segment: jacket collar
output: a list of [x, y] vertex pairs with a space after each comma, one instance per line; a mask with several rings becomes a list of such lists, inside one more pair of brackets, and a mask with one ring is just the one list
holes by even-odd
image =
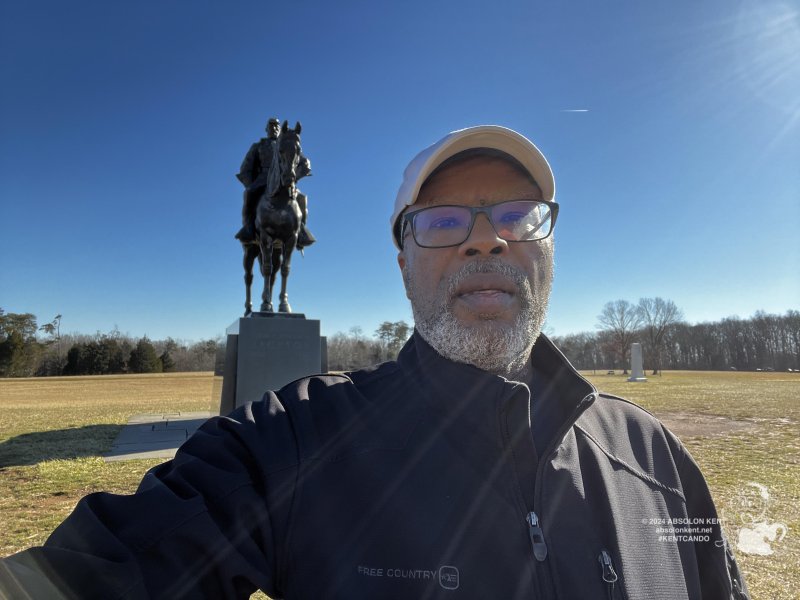
[[[425, 341], [416, 330], [398, 355], [397, 364], [418, 387], [424, 400], [450, 421], [466, 424], [475, 435], [492, 444], [497, 444], [499, 431], [493, 430], [500, 414], [513, 415], [512, 422], [530, 428], [531, 402], [530, 389], [526, 383], [515, 382], [482, 370], [472, 365], [452, 361], [442, 356]], [[590, 383], [578, 374], [566, 358], [545, 335], [541, 333], [534, 346], [531, 355], [536, 391], [547, 401], [563, 403], [560, 413], [577, 417], [574, 410], [583, 398], [597, 391]]]

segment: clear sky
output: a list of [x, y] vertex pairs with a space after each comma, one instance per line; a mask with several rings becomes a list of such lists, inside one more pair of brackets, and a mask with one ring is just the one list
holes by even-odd
[[324, 335], [358, 326], [370, 334], [382, 320], [411, 320], [389, 234], [388, 219], [403, 168], [416, 153], [452, 129], [492, 122], [521, 131], [541, 148], [554, 168], [561, 211], [556, 231], [556, 277], [547, 330], [559, 334], [592, 330], [606, 301], [656, 295], [674, 300], [691, 322], [800, 308], [800, 12], [797, 2], [697, 0], [530, 0], [219, 2], [193, 0], [118, 2], [35, 2], [5, 2], [0, 9], [0, 304], [7, 312], [34, 312], [42, 323], [62, 313], [62, 332], [107, 332], [116, 326], [124, 333], [195, 340], [218, 335], [243, 312], [241, 248], [233, 236], [240, 224], [241, 186], [234, 176], [249, 145], [263, 135], [268, 116], [303, 122], [303, 151], [312, 160], [313, 176], [300, 182], [310, 201], [310, 228], [320, 241], [294, 260], [288, 290], [294, 310], [321, 320]]

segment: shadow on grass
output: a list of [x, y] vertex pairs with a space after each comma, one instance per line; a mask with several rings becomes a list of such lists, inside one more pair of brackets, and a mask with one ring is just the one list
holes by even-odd
[[67, 429], [22, 434], [0, 443], [0, 468], [33, 465], [43, 461], [57, 459], [72, 459], [90, 456], [100, 456], [107, 452], [123, 426], [108, 424], [99, 424]]

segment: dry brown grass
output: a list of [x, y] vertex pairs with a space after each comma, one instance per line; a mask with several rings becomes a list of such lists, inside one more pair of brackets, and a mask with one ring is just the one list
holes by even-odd
[[[5, 525], [0, 532], [0, 556], [5, 556], [29, 547], [42, 544], [52, 530], [70, 513], [79, 499], [92, 492], [103, 491], [124, 494], [132, 493], [147, 470], [163, 461], [158, 459], [125, 461], [106, 463], [101, 457], [110, 447], [119, 430], [133, 414], [212, 410], [217, 407], [212, 400], [213, 377], [212, 373], [178, 373], [168, 374], [38, 378], [22, 379], [0, 379], [0, 521]], [[267, 596], [259, 592], [252, 596], [252, 600], [268, 600]]]
[[129, 493], [134, 490], [146, 470], [159, 460], [106, 463], [99, 457], [107, 451], [120, 429], [131, 415], [139, 413], [210, 410], [213, 376], [209, 373], [182, 373], [176, 374], [10, 379], [0, 380], [0, 519], [4, 524], [0, 538], [0, 557], [43, 542], [49, 533], [71, 511], [78, 499], [91, 492], [105, 490], [120, 493]]
[[[5, 525], [0, 534], [0, 557], [43, 542], [51, 530], [70, 512], [79, 498], [95, 490], [132, 493], [146, 470], [159, 460], [105, 463], [100, 457], [110, 446], [120, 427], [135, 413], [210, 410], [214, 377], [205, 373], [0, 380], [0, 521]], [[726, 517], [726, 531], [734, 545], [741, 522], [742, 494], [750, 482], [762, 483], [769, 491], [768, 519], [785, 523], [790, 531], [780, 543], [773, 543], [773, 556], [736, 555], [754, 598], [796, 599], [800, 576], [800, 374], [668, 372], [645, 383], [628, 383], [623, 376], [587, 375], [601, 389], [631, 399], [675, 425], [676, 431], [702, 467], [720, 510]], [[743, 425], [727, 427], [727, 422]]]

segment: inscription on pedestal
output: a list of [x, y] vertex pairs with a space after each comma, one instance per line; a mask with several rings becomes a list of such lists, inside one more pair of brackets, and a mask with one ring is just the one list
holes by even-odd
[[261, 400], [268, 390], [277, 390], [294, 380], [325, 371], [327, 367], [322, 364], [322, 339], [320, 335], [320, 321], [308, 319], [296, 313], [285, 317], [275, 313], [262, 316], [255, 312], [252, 316], [238, 319], [226, 330], [228, 343], [236, 346], [227, 350], [220, 404], [220, 414], [226, 414], [235, 408], [244, 404]]

